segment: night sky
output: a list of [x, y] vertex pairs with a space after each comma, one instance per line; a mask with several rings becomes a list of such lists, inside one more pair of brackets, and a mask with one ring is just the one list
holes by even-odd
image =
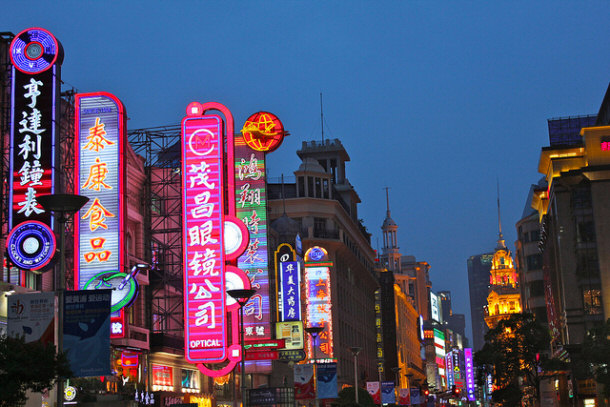
[[0, 31], [18, 32], [34, 25], [50, 30], [63, 44], [65, 53], [62, 75], [66, 86], [82, 92], [107, 91], [119, 97], [127, 107], [129, 129], [178, 124], [190, 101], [223, 103], [232, 110], [238, 130], [249, 115], [263, 109], [278, 115], [291, 135], [269, 159], [270, 177], [292, 176], [300, 161], [295, 152], [305, 140], [321, 140], [320, 96], [323, 92], [325, 138], [339, 138], [351, 156], [346, 175], [362, 199], [359, 216], [373, 236], [373, 248], [379, 248], [386, 204], [384, 187], [389, 187], [392, 218], [398, 223], [400, 251], [430, 263], [433, 290], [452, 290], [455, 312], [469, 314], [466, 258], [492, 250], [498, 237], [496, 184], [499, 180], [504, 234], [511, 250], [516, 239], [515, 224], [522, 214], [530, 184], [538, 181], [537, 165], [541, 147], [548, 145], [547, 118], [597, 113], [610, 79], [610, 3], [606, 1], [490, 1], [366, 1], [81, 1], [5, 1], [0, 11]]

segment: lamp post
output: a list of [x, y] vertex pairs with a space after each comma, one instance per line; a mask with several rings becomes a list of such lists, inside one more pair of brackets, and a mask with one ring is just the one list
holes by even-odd
[[243, 307], [256, 292], [254, 289], [234, 289], [232, 290], [227, 290], [228, 294], [237, 301], [240, 307], [240, 332], [241, 354], [241, 388], [242, 406], [246, 407], [247, 403], [246, 393], [245, 372], [245, 357], [244, 334], [244, 320]]
[[358, 390], [358, 380], [357, 361], [357, 357], [359, 353], [362, 349], [361, 347], [350, 347], [350, 351], [351, 351], [354, 357], [354, 383], [355, 399], [355, 403], [357, 404], [359, 403]]
[[315, 407], [319, 407], [318, 389], [317, 376], [317, 359], [316, 344], [316, 340], [319, 334], [323, 331], [324, 327], [322, 326], [311, 326], [305, 328], [305, 331], [311, 336], [313, 343], [314, 365], [314, 369], [315, 401]]
[[[58, 340], [57, 345], [58, 353], [63, 353], [63, 336], [64, 306], [63, 301], [65, 286], [65, 225], [68, 219], [85, 205], [89, 201], [88, 197], [78, 195], [66, 194], [54, 194], [50, 195], [44, 195], [37, 197], [37, 200], [46, 211], [59, 215], [58, 219], [60, 226], [59, 234], [60, 242], [60, 261], [58, 274], [56, 274], [56, 278], [55, 287], [57, 292], [58, 302]], [[57, 407], [62, 407], [64, 398], [63, 378], [60, 378], [57, 383], [57, 396], [56, 394]]]

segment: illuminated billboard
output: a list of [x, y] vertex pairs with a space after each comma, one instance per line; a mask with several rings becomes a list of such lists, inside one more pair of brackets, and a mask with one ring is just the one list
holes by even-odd
[[267, 244], [267, 212], [265, 155], [263, 151], [254, 151], [245, 143], [243, 135], [239, 134], [235, 136], [235, 193], [236, 215], [248, 228], [250, 235], [249, 242], [245, 251], [238, 259], [237, 267], [246, 273], [256, 294], [248, 301], [244, 308], [245, 341], [271, 338], [271, 323], [269, 289], [269, 278]]
[[60, 66], [63, 59], [63, 51], [61, 45], [49, 31], [41, 28], [29, 28], [16, 35], [11, 43], [9, 51], [12, 64], [11, 105], [10, 172], [8, 184], [9, 188], [9, 235], [7, 241], [8, 256], [18, 268], [36, 270], [44, 267], [49, 263], [55, 252], [55, 240], [53, 236], [51, 214], [46, 212], [37, 200], [38, 196], [55, 193], [55, 178], [58, 155], [56, 146], [58, 131], [57, 102], [59, 98], [60, 74]]
[[465, 373], [467, 396], [469, 401], [476, 401], [475, 390], [474, 367], [473, 361], [472, 348], [464, 348], [464, 355]]
[[[121, 101], [112, 94], [101, 92], [93, 93], [77, 94], [75, 98], [75, 126], [77, 138], [77, 148], [75, 148], [75, 177], [76, 193], [90, 199], [75, 218], [75, 290], [103, 288], [109, 288], [120, 283], [126, 275], [124, 271], [123, 229], [125, 214], [124, 198], [125, 168], [125, 112]], [[115, 290], [113, 294], [114, 299], [122, 294]]]
[[281, 305], [281, 321], [297, 321], [301, 320], [300, 287], [300, 263], [296, 261], [280, 262], [280, 271], [281, 279], [280, 283]]
[[437, 295], [431, 292], [430, 295], [430, 303], [431, 319], [437, 322], [442, 323], [441, 316], [440, 303], [439, 299]]
[[[305, 271], [304, 275], [306, 292], [307, 327], [324, 327], [317, 337], [318, 348], [315, 353], [318, 358], [333, 358], [333, 334], [330, 267], [333, 263], [328, 260], [328, 255], [325, 249], [316, 246], [309, 249], [305, 254]], [[309, 352], [309, 358], [313, 358], [313, 348], [310, 341]]]
[[205, 362], [213, 363], [223, 361], [227, 356], [227, 347], [225, 265], [223, 226], [224, 222], [223, 171], [223, 121], [218, 115], [205, 115], [203, 116], [187, 116], [182, 121], [182, 142], [183, 242], [185, 353], [186, 358], [190, 363]]

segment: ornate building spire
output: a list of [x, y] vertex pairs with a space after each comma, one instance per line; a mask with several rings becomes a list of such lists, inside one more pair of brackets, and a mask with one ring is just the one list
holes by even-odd
[[498, 218], [499, 238], [497, 242], [497, 245], [496, 250], [505, 249], [506, 251], [506, 246], [505, 241], [503, 237], [502, 230], [501, 218], [500, 203], [500, 197], [499, 182], [497, 179], [497, 202]]
[[398, 226], [391, 216], [389, 201], [389, 188], [385, 187], [387, 207], [386, 217], [381, 228], [383, 233], [382, 261], [387, 264], [388, 270], [396, 272], [400, 272], [400, 257], [399, 248], [397, 244], [397, 232]]
[[487, 301], [486, 314], [485, 320], [488, 326], [492, 328], [496, 326], [499, 320], [506, 318], [514, 313], [520, 313], [522, 309], [521, 307], [520, 294], [518, 283], [518, 278], [510, 250], [506, 246], [502, 231], [500, 212], [499, 182], [497, 192], [498, 221], [499, 233], [499, 237], [492, 261], [492, 266], [490, 272], [490, 283]]

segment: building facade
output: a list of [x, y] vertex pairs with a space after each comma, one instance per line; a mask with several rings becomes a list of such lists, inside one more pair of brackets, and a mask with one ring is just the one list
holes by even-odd
[[269, 220], [273, 222], [285, 215], [297, 222], [303, 253], [315, 246], [324, 248], [333, 264], [330, 271], [333, 330], [333, 354], [337, 361], [339, 387], [354, 384], [354, 357], [349, 348], [354, 347], [362, 348], [357, 357], [360, 387], [364, 387], [367, 380], [376, 380], [378, 376], [377, 365], [377, 349], [375, 323], [375, 291], [380, 287], [375, 271], [375, 254], [370, 244], [370, 235], [358, 219], [358, 206], [360, 198], [346, 176], [346, 164], [350, 159], [348, 153], [338, 139], [321, 142], [304, 142], [297, 154], [302, 161], [295, 173], [295, 183], [268, 183]]

